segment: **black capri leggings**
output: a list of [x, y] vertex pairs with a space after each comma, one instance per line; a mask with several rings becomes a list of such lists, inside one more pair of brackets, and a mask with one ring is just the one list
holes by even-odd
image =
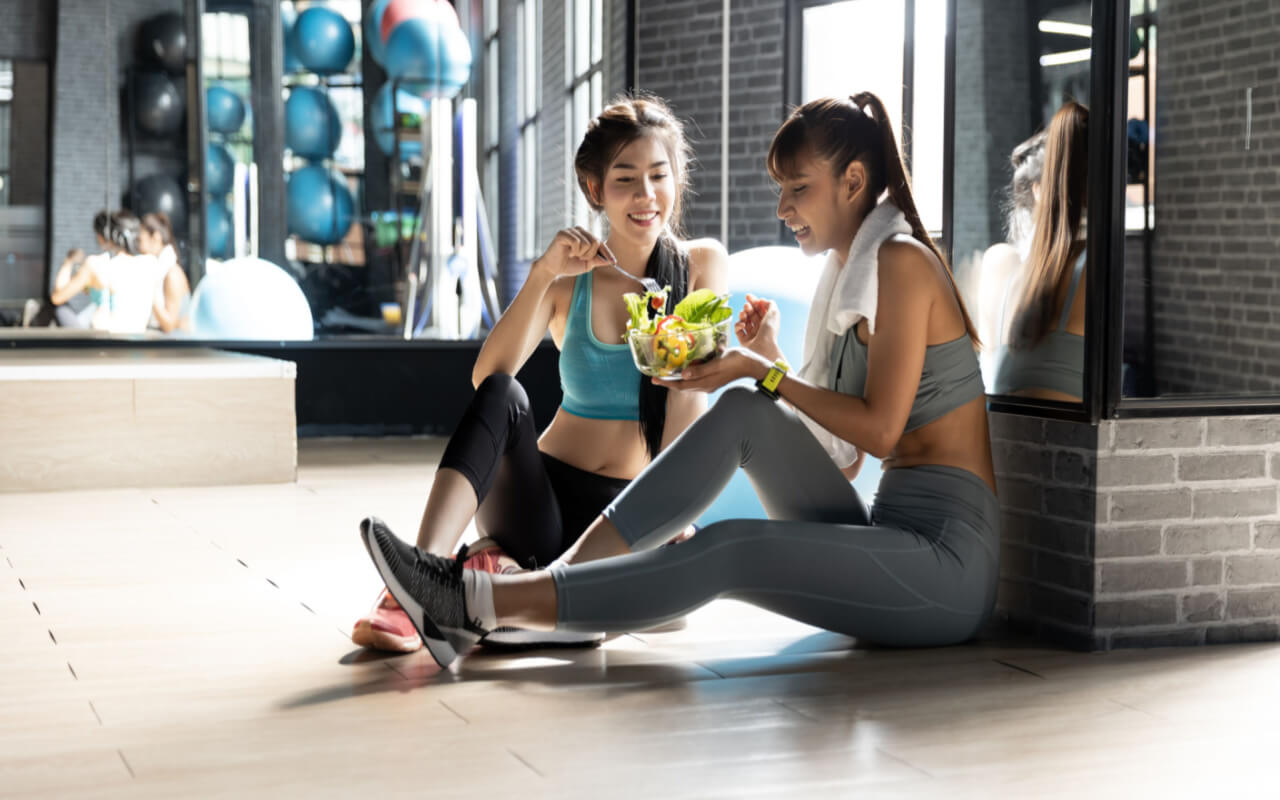
[[497, 373], [486, 378], [479, 386], [443, 454], [439, 467], [457, 470], [473, 485], [479, 504], [475, 522], [480, 533], [495, 540], [505, 552], [527, 568], [544, 567], [571, 546], [591, 522], [630, 482], [582, 470], [540, 452], [528, 396], [521, 384], [509, 375]]

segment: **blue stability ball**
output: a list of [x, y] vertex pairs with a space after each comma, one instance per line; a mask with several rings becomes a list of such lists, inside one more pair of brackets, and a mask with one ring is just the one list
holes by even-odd
[[206, 209], [206, 229], [209, 255], [214, 258], [227, 258], [231, 256], [233, 251], [232, 241], [233, 235], [231, 214], [224, 202], [220, 199], [209, 198]]
[[292, 7], [281, 6], [283, 41], [283, 69], [286, 74], [295, 73], [303, 71], [303, 67], [293, 50], [292, 39], [292, 32], [297, 18], [297, 14]]
[[[424, 100], [402, 89], [396, 91], [394, 109], [392, 102], [392, 83], [384, 83], [375, 95], [371, 108], [371, 124], [376, 141], [383, 153], [389, 155], [393, 154], [394, 136], [394, 115], [415, 114], [425, 117], [428, 107]], [[421, 144], [417, 141], [401, 141], [400, 152], [402, 156], [415, 155], [421, 153]]]
[[234, 177], [234, 167], [235, 161], [230, 153], [224, 145], [214, 142], [207, 146], [205, 171], [206, 175], [206, 186], [211, 195], [218, 197], [224, 196], [231, 191]]
[[380, 65], [385, 66], [385, 55], [386, 49], [380, 33], [383, 15], [391, 0], [375, 0], [364, 12], [363, 25], [363, 46], [370, 54], [374, 61]]
[[291, 43], [295, 54], [304, 67], [318, 74], [329, 75], [344, 72], [353, 58], [355, 45], [354, 33], [345, 18], [337, 12], [323, 6], [313, 6], [299, 14], [293, 28]]
[[309, 159], [318, 160], [332, 157], [341, 138], [341, 125], [337, 111], [327, 94], [317, 89], [308, 87], [296, 87], [291, 90], [285, 106], [285, 129], [286, 145], [295, 155]]
[[341, 175], [319, 166], [312, 165], [293, 172], [289, 178], [287, 192], [287, 210], [289, 230], [304, 240], [319, 244], [334, 244], [342, 240], [353, 221], [354, 203], [345, 181]]
[[[731, 255], [728, 269], [730, 302], [736, 314], [744, 306], [746, 293], [778, 303], [781, 319], [779, 346], [792, 365], [798, 369], [803, 355], [803, 341], [808, 312], [824, 262], [822, 256], [807, 257], [798, 248], [777, 246], [753, 248]], [[724, 519], [752, 518], [763, 519], [766, 515], [745, 473], [739, 470], [712, 504], [696, 522], [702, 526]], [[868, 454], [853, 485], [864, 502], [869, 504], [873, 500], [882, 472], [879, 461]], [[723, 389], [711, 396], [710, 403], [714, 405]], [[738, 344], [735, 335], [729, 345]]]
[[206, 95], [207, 117], [208, 127], [211, 131], [228, 134], [233, 134], [239, 131], [245, 120], [246, 111], [244, 102], [237, 94], [222, 86], [215, 85], [208, 88]]
[[471, 56], [470, 48], [465, 36], [449, 14], [440, 12], [427, 17], [408, 18], [395, 27], [387, 41], [386, 54], [386, 67], [389, 75], [402, 81], [405, 88], [426, 97], [451, 97], [459, 91], [469, 75]]
[[293, 278], [276, 265], [258, 258], [246, 257], [207, 266], [205, 275], [193, 291], [190, 316], [195, 336], [207, 339], [242, 339], [264, 341], [295, 340], [311, 340], [315, 333], [310, 307], [301, 289]]

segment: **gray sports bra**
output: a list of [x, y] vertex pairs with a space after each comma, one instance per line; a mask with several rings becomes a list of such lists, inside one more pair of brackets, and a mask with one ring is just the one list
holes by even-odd
[[[956, 339], [927, 347], [919, 386], [904, 431], [909, 432], [936, 420], [985, 393], [977, 356], [971, 338], [965, 334]], [[863, 398], [868, 369], [866, 344], [859, 342], [854, 325], [835, 341], [831, 353], [832, 390]]]
[[[1084, 357], [1084, 337], [1067, 332], [1065, 329], [1083, 272], [1086, 254], [1082, 252], [1076, 263], [1059, 325], [1037, 344], [1031, 348], [1014, 349], [1006, 345], [998, 346], [995, 357], [996, 373], [993, 389], [996, 394], [1007, 394], [1028, 389], [1047, 389], [1075, 397], [1082, 396]], [[1000, 329], [1005, 330], [1003, 314]]]

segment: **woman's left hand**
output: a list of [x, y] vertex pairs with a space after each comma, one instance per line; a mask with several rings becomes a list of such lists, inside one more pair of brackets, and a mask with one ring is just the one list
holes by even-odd
[[729, 349], [707, 362], [686, 366], [682, 371], [680, 379], [674, 380], [653, 378], [655, 384], [682, 391], [712, 392], [735, 380], [748, 377], [757, 378], [768, 370], [768, 365], [763, 358], [741, 347]]

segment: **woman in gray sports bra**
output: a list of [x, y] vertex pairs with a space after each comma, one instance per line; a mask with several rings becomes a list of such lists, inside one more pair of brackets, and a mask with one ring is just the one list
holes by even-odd
[[[686, 374], [683, 388], [703, 392], [745, 376], [759, 379], [758, 388], [731, 388], [619, 495], [565, 556], [546, 570], [506, 576], [481, 573], [411, 547], [372, 517], [361, 523], [362, 541], [396, 599], [404, 606], [436, 660], [445, 666], [497, 624], [585, 631], [630, 631], [662, 624], [718, 597], [736, 598], [819, 627], [891, 646], [937, 646], [969, 640], [982, 627], [995, 602], [999, 548], [998, 518], [984, 398], [971, 324], [950, 275], [917, 214], [891, 124], [879, 99], [867, 92], [850, 98], [816, 100], [796, 110], [775, 136], [769, 156], [770, 173], [782, 184], [778, 211], [808, 255], [826, 251], [849, 271], [860, 226], [889, 203], [904, 217], [914, 242], [888, 235], [865, 252], [879, 284], [878, 304], [830, 344], [826, 386], [787, 376], [775, 364], [777, 311], [766, 302], [749, 302], [736, 329], [742, 346]], [[682, 544], [660, 548], [711, 504], [737, 469], [745, 469], [770, 518], [717, 521]], [[860, 462], [835, 461], [841, 445], [821, 443], [797, 414], [802, 411], [822, 433], [882, 458], [887, 469], [870, 508], [848, 482]]]
[[1084, 336], [1068, 328], [1084, 272], [1086, 243], [1082, 235], [1087, 186], [1087, 151], [1088, 109], [1071, 100], [1056, 112], [1047, 131], [1044, 168], [1040, 181], [1039, 199], [1033, 213], [1034, 225], [1030, 250], [1021, 279], [1011, 284], [1019, 290], [1006, 296], [1000, 323], [1002, 342], [996, 349], [993, 392], [1078, 402], [1083, 394]]

